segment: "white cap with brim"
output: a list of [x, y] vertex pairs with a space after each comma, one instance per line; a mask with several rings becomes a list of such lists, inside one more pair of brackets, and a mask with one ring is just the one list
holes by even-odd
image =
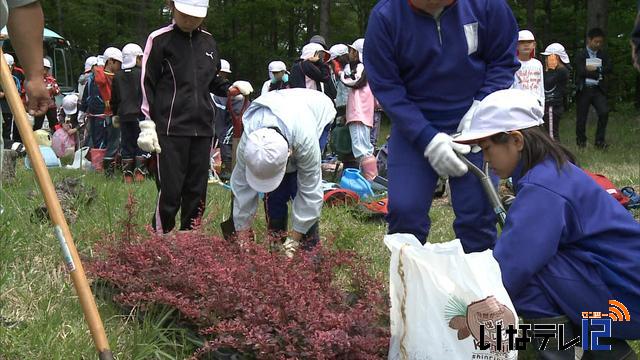
[[535, 41], [535, 38], [532, 32], [528, 30], [520, 30], [518, 34], [518, 41]]
[[51, 68], [51, 63], [49, 59], [47, 58], [43, 58], [43, 67], [46, 68]]
[[331, 55], [331, 59], [334, 59], [344, 55], [348, 54], [348, 49], [347, 45], [343, 44], [336, 44], [331, 47], [329, 51]]
[[97, 65], [98, 60], [96, 56], [90, 56], [85, 60], [85, 64], [84, 66], [85, 72], [87, 72], [92, 69], [93, 65]]
[[223, 59], [220, 59], [220, 72], [224, 72], [230, 74], [232, 73], [230, 64], [227, 60]]
[[553, 54], [558, 55], [560, 59], [563, 63], [567, 64], [571, 63], [568, 55], [565, 50], [564, 46], [558, 43], [553, 43], [549, 45], [548, 45], [544, 52], [541, 53], [541, 55], [549, 55]]
[[4, 56], [8, 66], [12, 67], [15, 63], [15, 60], [13, 56], [11, 54], [5, 53]]
[[143, 51], [141, 47], [134, 43], [129, 43], [123, 47], [122, 51], [123, 61], [122, 65], [122, 69], [129, 69], [135, 67], [137, 63], [137, 58], [143, 55]]
[[249, 185], [252, 189], [258, 192], [267, 193], [271, 192], [279, 186], [285, 174], [289, 153], [288, 143], [282, 135], [272, 128], [261, 128], [248, 134], [244, 152], [244, 156], [246, 164], [246, 178]]
[[269, 73], [270, 72], [275, 72], [286, 71], [287, 69], [286, 65], [284, 62], [280, 61], [272, 61], [268, 66]]
[[66, 115], [73, 115], [77, 113], [78, 97], [78, 96], [74, 94], [69, 94], [71, 95], [67, 95], [63, 98], [62, 107]]
[[518, 89], [508, 89], [494, 92], [481, 101], [476, 110], [468, 130], [464, 130], [460, 135], [455, 137], [454, 141], [459, 143], [472, 144], [496, 134], [535, 127], [543, 124], [543, 120], [544, 108], [537, 97], [527, 91]]
[[209, 0], [174, 0], [174, 4], [176, 9], [182, 13], [191, 16], [199, 18], [205, 18], [207, 14], [209, 4]]

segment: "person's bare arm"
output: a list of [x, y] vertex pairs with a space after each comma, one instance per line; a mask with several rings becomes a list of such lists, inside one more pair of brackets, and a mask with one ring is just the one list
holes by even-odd
[[25, 87], [28, 99], [27, 109], [31, 115], [39, 115], [43, 114], [47, 111], [50, 98], [42, 80], [43, 72], [43, 39], [44, 17], [40, 3], [36, 1], [27, 5], [11, 8], [9, 12], [10, 16], [7, 26], [12, 45], [16, 52], [26, 76]]

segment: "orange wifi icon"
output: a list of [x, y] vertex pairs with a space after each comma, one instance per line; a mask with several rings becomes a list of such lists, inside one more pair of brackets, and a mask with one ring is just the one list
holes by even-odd
[[630, 321], [630, 314], [626, 306], [620, 302], [616, 300], [609, 300], [609, 305], [610, 305], [609, 309], [610, 313], [606, 314], [614, 321]]

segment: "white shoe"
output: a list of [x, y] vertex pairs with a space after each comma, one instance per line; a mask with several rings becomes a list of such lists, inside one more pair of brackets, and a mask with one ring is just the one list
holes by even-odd
[[290, 238], [287, 238], [282, 247], [286, 256], [289, 258], [293, 258], [294, 255], [300, 245], [300, 243]]

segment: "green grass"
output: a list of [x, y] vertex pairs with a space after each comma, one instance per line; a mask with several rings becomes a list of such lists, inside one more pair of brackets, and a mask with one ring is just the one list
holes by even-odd
[[[96, 353], [68, 275], [64, 270], [57, 241], [48, 223], [32, 222], [31, 213], [41, 202], [39, 195], [34, 198], [27, 197], [37, 186], [32, 173], [20, 166], [17, 182], [5, 186], [2, 199], [6, 211], [0, 218], [0, 319], [0, 359], [94, 359]], [[125, 311], [110, 301], [107, 290], [98, 287], [98, 304], [112, 349], [119, 359], [183, 359], [193, 352], [199, 341], [191, 334], [174, 323], [170, 309], [156, 309], [142, 316], [137, 309]], [[101, 175], [56, 169], [52, 174], [55, 182], [67, 177], [83, 177], [83, 184], [97, 188], [97, 196], [92, 203], [80, 207], [77, 222], [70, 227], [82, 257], [92, 257], [96, 242], [109, 241], [104, 235], [118, 230], [120, 221], [126, 216], [124, 208], [129, 192], [133, 193], [139, 203], [135, 221], [143, 225], [149, 220], [155, 204], [156, 192], [154, 184], [150, 181], [140, 185], [124, 185], [115, 181], [105, 181]], [[592, 146], [576, 152], [574, 112], [566, 113], [561, 125], [561, 137], [577, 155], [581, 165], [592, 171], [605, 174], [619, 186], [632, 185], [640, 191], [640, 125], [635, 111], [629, 105], [618, 105], [618, 112], [611, 115], [608, 136], [611, 147], [607, 152], [595, 151]], [[321, 234], [326, 239], [331, 239], [338, 248], [353, 249], [367, 258], [372, 272], [381, 274], [386, 280], [388, 268], [388, 253], [382, 241], [386, 229], [384, 222], [368, 220], [349, 208], [325, 208], [322, 215]], [[216, 185], [209, 189], [205, 229], [219, 235], [218, 223], [228, 215], [230, 194]], [[454, 239], [452, 228], [453, 211], [446, 201], [436, 201], [430, 213], [433, 223], [429, 241], [440, 242]], [[255, 228], [259, 237], [264, 233], [264, 217], [258, 215]], [[386, 122], [381, 134], [382, 140], [389, 130]], [[593, 124], [588, 125], [590, 140], [595, 130]], [[640, 342], [633, 345], [640, 352]]]

